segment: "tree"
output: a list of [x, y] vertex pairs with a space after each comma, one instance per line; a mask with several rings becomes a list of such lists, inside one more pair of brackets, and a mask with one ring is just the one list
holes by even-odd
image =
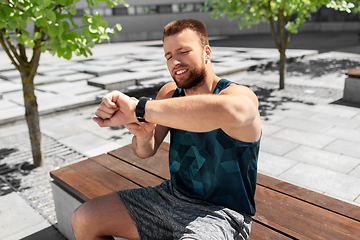
[[[94, 48], [95, 44], [110, 39], [108, 33], [116, 34], [115, 29], [108, 27], [108, 23], [101, 19], [101, 15], [98, 13], [91, 15], [84, 12], [82, 19], [84, 26], [80, 27], [74, 22], [73, 17], [76, 14], [75, 5], [79, 0], [0, 0], [0, 43], [15, 67], [20, 73], [22, 81], [25, 110], [25, 117], [28, 127], [34, 164], [35, 166], [39, 166], [43, 165], [43, 156], [41, 148], [41, 137], [39, 121], [38, 105], [34, 91], [34, 80], [39, 64], [41, 53], [48, 51], [54, 55], [70, 60], [73, 54], [87, 56], [92, 54], [90, 48]], [[122, 0], [86, 0], [88, 7], [94, 6], [104, 2], [111, 8], [120, 3], [126, 6], [128, 5]], [[122, 28], [118, 23], [116, 27], [119, 32]], [[26, 30], [33, 29], [31, 34]], [[26, 56], [30, 51], [31, 57]]]
[[209, 0], [205, 5], [204, 10], [212, 9], [212, 18], [217, 19], [218, 15], [223, 16], [227, 15], [228, 20], [238, 20], [240, 29], [247, 25], [248, 29], [252, 25], [258, 24], [262, 21], [270, 24], [271, 32], [280, 56], [279, 66], [280, 78], [279, 88], [284, 90], [285, 86], [286, 64], [286, 48], [291, 39], [291, 34], [296, 34], [299, 28], [306, 20], [306, 19], [311, 17], [311, 13], [316, 12], [322, 5], [337, 10], [350, 12], [354, 5], [353, 3], [341, 0], [265, 0]]

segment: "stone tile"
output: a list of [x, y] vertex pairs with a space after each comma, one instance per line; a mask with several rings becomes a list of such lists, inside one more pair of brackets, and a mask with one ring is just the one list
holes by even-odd
[[282, 156], [288, 152], [298, 147], [298, 144], [293, 143], [276, 138], [267, 136], [263, 136], [260, 147], [261, 151], [268, 152], [266, 153], [271, 153], [277, 155]]
[[61, 139], [83, 132], [83, 129], [79, 128], [76, 124], [71, 124], [60, 121], [58, 119], [54, 118], [44, 118], [40, 120], [40, 125], [42, 133], [43, 133], [58, 140]]
[[3, 93], [8, 93], [10, 92], [22, 90], [22, 85], [20, 83], [18, 84], [12, 82], [6, 81], [0, 81], [0, 94]]
[[59, 69], [54, 71], [48, 72], [44, 72], [43, 75], [46, 76], [64, 76], [73, 74], [77, 74], [78, 72], [73, 70], [65, 69]]
[[0, 124], [3, 124], [12, 122], [16, 120], [23, 120], [25, 119], [24, 114], [25, 116], [25, 108], [21, 106], [18, 106], [7, 109], [5, 109], [1, 110], [0, 119]]
[[340, 139], [339, 141], [339, 139], [326, 146], [325, 149], [326, 150], [342, 154], [353, 157], [358, 158], [360, 157], [360, 143], [348, 141]]
[[259, 156], [258, 163], [258, 168], [259, 172], [272, 176], [278, 176], [286, 171], [298, 163], [297, 161], [284, 157], [282, 157], [275, 155], [262, 151], [261, 151]]
[[[0, 228], [0, 239], [20, 239], [31, 234], [51, 225], [35, 210], [29, 206], [27, 202], [14, 192], [0, 197], [0, 217], [1, 221]], [[19, 232], [21, 233], [19, 236]]]
[[115, 142], [110, 142], [108, 143], [98, 147], [84, 152], [83, 154], [89, 157], [97, 156], [101, 154], [104, 154], [111, 151], [119, 148], [123, 146], [125, 146]]
[[38, 86], [35, 88], [44, 92], [49, 92], [59, 94], [74, 95], [78, 95], [97, 91], [101, 90], [100, 88], [93, 86], [88, 85], [86, 80], [81, 80], [83, 81], [71, 82], [65, 82]]
[[295, 160], [299, 162], [320, 167], [327, 169], [344, 174], [347, 174], [353, 170], [357, 166], [360, 164], [360, 159], [351, 157], [323, 150], [313, 148], [305, 146], [301, 146], [297, 148], [284, 155], [284, 157]]
[[285, 129], [281, 131], [274, 134], [273, 137], [275, 137], [283, 140], [284, 141], [288, 141], [299, 144], [317, 148], [322, 148], [326, 146], [335, 140], [335, 138], [328, 136], [306, 132], [304, 132], [292, 129]]
[[283, 129], [282, 127], [270, 124], [265, 123], [267, 122], [262, 122], [262, 134], [265, 136], [269, 136]]
[[13, 108], [14, 107], [18, 107], [19, 105], [12, 102], [7, 99], [0, 99], [0, 110]]
[[336, 105], [316, 105], [312, 107], [312, 110], [316, 113], [321, 113], [333, 116], [336, 116], [346, 118], [352, 118], [358, 114], [360, 113], [360, 109], [358, 109], [351, 107]]
[[348, 175], [351, 176], [355, 177], [360, 179], [360, 165], [359, 165], [351, 171]]
[[314, 189], [320, 192], [329, 194], [338, 198], [353, 202], [360, 194], [360, 179], [350, 176], [315, 166], [302, 163], [298, 164], [279, 176], [279, 178], [304, 187], [307, 188]]
[[91, 133], [87, 132], [81, 132], [81, 133], [64, 138], [63, 139], [59, 139], [59, 142], [63, 143], [65, 145], [70, 147], [79, 152], [84, 154], [86, 152], [99, 147], [100, 146], [105, 145], [109, 142]]
[[88, 80], [95, 77], [96, 76], [92, 74], [80, 73], [76, 73], [74, 74], [70, 74], [63, 76], [64, 80], [68, 82], [71, 82], [84, 80]]
[[25, 122], [25, 121], [21, 122], [18, 122], [10, 125], [0, 126], [0, 136], [3, 137], [13, 135], [18, 133], [27, 132], [28, 130], [28, 128]]
[[13, 66], [15, 65], [9, 64], [0, 64], [0, 72], [5, 71], [11, 70], [15, 70], [17, 69]]
[[0, 78], [4, 79], [9, 80], [20, 78], [21, 78], [20, 73], [18, 70], [15, 69], [13, 70], [4, 71], [0, 72]]
[[[21, 91], [17, 91], [15, 92], [7, 93], [3, 95], [3, 98], [11, 101], [23, 106], [24, 105], [23, 92]], [[40, 100], [51, 98], [56, 96], [55, 94], [48, 92], [43, 92], [35, 89], [35, 95], [37, 99], [39, 106], [41, 105], [39, 103], [42, 101]]]
[[318, 133], [320, 134], [332, 128], [332, 125], [327, 123], [322, 123], [322, 124], [314, 122], [309, 121], [304, 119], [300, 119], [288, 117], [282, 120], [276, 122], [275, 125], [279, 126], [308, 132], [313, 133]]
[[312, 112], [298, 109], [293, 109], [283, 105], [281, 105], [275, 109], [271, 111], [273, 115], [278, 115], [286, 117], [291, 117], [299, 119], [307, 119], [314, 114]]
[[339, 127], [335, 127], [331, 129], [324, 133], [324, 135], [331, 136], [337, 138], [343, 139], [344, 140], [356, 142], [360, 143], [360, 128], [359, 130], [355, 130], [350, 128]]
[[286, 117], [278, 115], [274, 115], [271, 113], [267, 113], [266, 115], [262, 115], [261, 118], [262, 123], [273, 124], [285, 118]]
[[318, 123], [319, 124], [323, 124], [337, 126], [346, 128], [350, 128], [355, 129], [360, 126], [360, 122], [359, 120], [351, 119], [344, 117], [337, 116], [333, 116], [326, 114], [315, 114], [308, 118], [309, 121]]

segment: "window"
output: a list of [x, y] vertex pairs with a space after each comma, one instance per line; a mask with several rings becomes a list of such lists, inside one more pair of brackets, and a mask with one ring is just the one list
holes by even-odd
[[111, 9], [113, 10], [113, 15], [127, 15], [128, 13], [127, 9], [128, 10], [126, 7], [118, 7], [116, 8]]
[[184, 3], [186, 4], [181, 4], [181, 12], [193, 12], [194, 10], [194, 4], [188, 4]]
[[160, 13], [172, 13], [172, 5], [161, 5], [157, 6], [157, 12]]

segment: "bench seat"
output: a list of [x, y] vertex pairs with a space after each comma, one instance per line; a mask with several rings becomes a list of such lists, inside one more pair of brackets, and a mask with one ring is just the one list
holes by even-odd
[[[255, 199], [257, 212], [254, 217], [250, 239], [360, 239], [360, 207], [308, 190], [259, 173]], [[80, 204], [90, 199], [120, 190], [159, 185], [164, 180], [170, 178], [168, 163], [168, 143], [163, 143], [157, 153], [153, 157], [142, 159], [135, 156], [130, 145], [125, 146], [110, 152], [61, 168], [50, 173], [53, 180], [52, 184], [59, 231], [69, 239], [74, 239], [70, 223], [71, 214]]]

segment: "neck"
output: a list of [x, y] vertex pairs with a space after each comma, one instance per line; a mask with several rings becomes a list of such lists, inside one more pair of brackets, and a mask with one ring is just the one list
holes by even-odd
[[218, 82], [221, 78], [216, 75], [215, 74], [212, 70], [211, 68], [210, 70], [201, 84], [200, 84], [190, 89], [184, 89], [185, 95], [190, 96], [190, 95], [209, 94], [213, 93], [214, 90]]

